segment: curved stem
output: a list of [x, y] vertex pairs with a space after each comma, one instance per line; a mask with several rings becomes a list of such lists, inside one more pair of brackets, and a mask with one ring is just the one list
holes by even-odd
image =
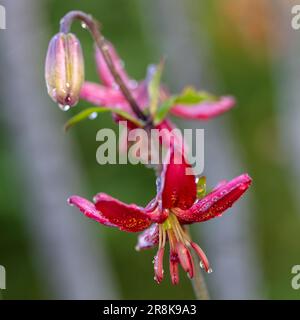
[[61, 21], [60, 26], [60, 32], [68, 33], [74, 20], [79, 20], [83, 22], [86, 26], [90, 32], [97, 46], [101, 52], [108, 67], [115, 80], [121, 91], [131, 107], [135, 115], [140, 119], [146, 122], [150, 122], [149, 121], [148, 117], [143, 113], [124, 82], [116, 69], [110, 54], [106, 41], [104, 37], [100, 31], [100, 25], [92, 16], [85, 13], [81, 11], [71, 11], [64, 16]]
[[[209, 300], [210, 298], [205, 280], [200, 267], [198, 266], [197, 266], [194, 271], [194, 276], [191, 280], [195, 296], [197, 300]], [[198, 259], [194, 252], [191, 252], [192, 255], [194, 260]]]

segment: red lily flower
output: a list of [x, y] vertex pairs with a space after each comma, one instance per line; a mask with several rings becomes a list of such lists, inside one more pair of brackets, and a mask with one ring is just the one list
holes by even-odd
[[162, 281], [164, 272], [163, 261], [167, 239], [170, 246], [170, 272], [172, 283], [176, 285], [179, 281], [178, 265], [180, 264], [191, 279], [194, 275], [194, 264], [190, 250], [194, 250], [200, 260], [200, 264], [207, 272], [211, 272], [208, 260], [202, 249], [192, 241], [185, 225], [193, 223], [206, 221], [219, 216], [242, 196], [251, 184], [252, 180], [247, 174], [243, 174], [228, 182], [224, 181], [203, 198], [197, 199], [197, 178], [193, 175], [186, 175], [186, 169], [191, 167], [181, 155], [181, 164], [176, 157], [176, 152], [172, 151], [168, 163], [164, 167], [158, 186], [158, 192], [156, 197], [145, 209], [134, 204], [126, 204], [104, 193], [97, 194], [94, 198], [94, 203], [78, 196], [71, 196], [68, 201], [72, 205], [78, 207], [83, 214], [107, 226], [116, 227], [123, 231], [132, 232], [144, 232], [138, 236], [137, 250], [146, 249], [158, 245], [158, 251], [154, 259], [155, 280], [159, 283]]
[[[131, 108], [116, 84], [113, 78], [100, 50], [96, 48], [95, 55], [98, 72], [102, 85], [89, 82], [85, 82], [82, 87], [80, 95], [81, 98], [96, 105], [120, 108], [127, 112], [132, 114]], [[207, 120], [222, 114], [232, 108], [235, 104], [234, 98], [230, 96], [225, 96], [216, 101], [202, 102], [196, 105], [190, 106], [182, 104], [176, 104], [169, 110], [173, 115], [184, 118], [189, 119]], [[115, 66], [122, 79], [131, 91], [132, 95], [143, 110], [149, 106], [148, 84], [151, 79], [154, 71], [150, 68], [146, 79], [138, 83], [134, 80], [130, 79], [123, 66], [123, 64], [112, 44], [107, 43], [107, 47], [109, 51]], [[170, 97], [168, 91], [161, 85], [160, 100], [163, 101]], [[116, 120], [120, 119], [118, 116]]]

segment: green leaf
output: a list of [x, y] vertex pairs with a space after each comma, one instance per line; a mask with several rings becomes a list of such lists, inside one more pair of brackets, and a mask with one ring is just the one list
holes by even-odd
[[181, 94], [177, 96], [176, 100], [176, 104], [194, 105], [205, 101], [212, 101], [217, 99], [212, 95], [204, 91], [197, 91], [192, 87], [186, 87]]
[[154, 120], [154, 124], [156, 125], [162, 122], [164, 119], [168, 114], [170, 110], [173, 106], [176, 100], [176, 97], [171, 97], [163, 102], [160, 106], [155, 115]]
[[71, 118], [66, 122], [64, 126], [64, 130], [66, 131], [78, 123], [88, 118], [91, 114], [96, 113], [102, 113], [111, 112], [117, 114], [121, 116], [125, 119], [136, 124], [140, 128], [143, 124], [138, 120], [126, 112], [120, 109], [118, 109], [107, 107], [93, 107], [85, 110], [77, 114]]
[[181, 104], [187, 107], [192, 107], [192, 106], [205, 101], [211, 101], [218, 100], [214, 96], [204, 91], [197, 91], [192, 87], [186, 87], [181, 94], [172, 96], [172, 97], [164, 101], [160, 106], [156, 112], [154, 116], [154, 124], [158, 124], [163, 121], [165, 117], [167, 117], [168, 114], [172, 107], [177, 104]]
[[159, 101], [160, 91], [160, 85], [164, 64], [164, 60], [162, 60], [159, 65], [157, 65], [151, 81], [149, 82], [148, 89], [150, 100], [150, 113], [153, 117], [154, 116], [157, 110], [158, 105]]
[[202, 198], [206, 195], [207, 190], [206, 189], [206, 178], [207, 177], [203, 176], [201, 177], [200, 177], [197, 183], [197, 197], [201, 199]]

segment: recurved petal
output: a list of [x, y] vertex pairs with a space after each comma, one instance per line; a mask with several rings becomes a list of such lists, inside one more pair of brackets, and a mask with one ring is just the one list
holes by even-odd
[[115, 226], [104, 217], [102, 215], [96, 208], [94, 204], [86, 199], [76, 195], [74, 195], [69, 198], [68, 197], [68, 202], [71, 206], [75, 206], [86, 216], [98, 222], [107, 226]]
[[204, 102], [197, 105], [176, 105], [171, 109], [171, 113], [179, 117], [187, 119], [209, 120], [210, 119], [220, 115], [231, 109], [235, 104], [235, 99], [230, 96], [225, 96], [220, 98], [220, 100], [215, 101]]
[[164, 165], [164, 169], [162, 173], [161, 180], [161, 192], [162, 206], [164, 209], [175, 208], [179, 208], [184, 210], [188, 209], [192, 206], [196, 199], [197, 191], [196, 180], [194, 175], [188, 175], [187, 172], [188, 167], [191, 171], [191, 166], [187, 163], [183, 154], [174, 150], [172, 147], [171, 150], [170, 155], [168, 159], [168, 163]]
[[[101, 52], [98, 48], [95, 48], [95, 57], [99, 76], [104, 85], [111, 87], [117, 86], [116, 85], [114, 78], [111, 73], [107, 65]], [[108, 41], [106, 44], [107, 49], [110, 54], [113, 63], [115, 67], [117, 72], [125, 83], [129, 88], [132, 84], [132, 82], [124, 69], [124, 66], [122, 60], [121, 60], [112, 44]]]
[[196, 201], [194, 205], [188, 210], [176, 210], [176, 214], [182, 223], [202, 222], [213, 218], [219, 216], [226, 210], [229, 208], [244, 194], [251, 184], [252, 180], [248, 174], [243, 174], [230, 181], [225, 184], [223, 184], [203, 198], [203, 199]]
[[103, 193], [98, 193], [94, 198], [95, 205], [96, 209], [100, 211], [102, 216], [106, 218], [109, 222], [119, 227], [120, 230], [124, 231], [133, 232], [137, 232], [142, 231], [149, 227], [151, 223], [151, 221], [144, 212], [144, 209], [134, 204], [126, 204], [108, 195]]
[[159, 228], [158, 224], [152, 224], [152, 225], [138, 236], [138, 242], [136, 246], [136, 250], [142, 250], [151, 248], [158, 244], [159, 238]]
[[95, 105], [102, 106], [118, 107], [122, 109], [128, 109], [127, 103], [124, 98], [120, 91], [115, 90], [111, 88], [105, 87], [105, 86], [90, 82], [85, 82], [82, 86], [80, 93], [80, 98], [89, 102]]

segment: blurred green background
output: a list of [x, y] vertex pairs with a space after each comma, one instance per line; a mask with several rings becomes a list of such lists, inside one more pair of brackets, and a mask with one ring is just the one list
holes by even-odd
[[[300, 263], [300, 251], [299, 236], [300, 224], [296, 186], [289, 182], [297, 175], [288, 160], [289, 156], [282, 148], [282, 126], [280, 126], [281, 109], [276, 76], [274, 70], [284, 56], [286, 38], [280, 34], [280, 20], [274, 21], [274, 1], [229, 1], [187, 1], [184, 5], [188, 16], [193, 22], [191, 28], [204, 30], [210, 44], [210, 59], [218, 73], [219, 93], [230, 93], [237, 97], [238, 107], [225, 116], [231, 131], [239, 145], [236, 151], [242, 150], [242, 169], [253, 177], [254, 182], [251, 192], [251, 213], [255, 226], [252, 230], [255, 250], [260, 260], [258, 264], [262, 289], [257, 297], [276, 299], [299, 299], [300, 292], [291, 288], [291, 266]], [[39, 255], [33, 248], [33, 243], [25, 214], [27, 191], [31, 186], [22, 180], [22, 160], [11, 151], [11, 131], [5, 117], [0, 115], [0, 179], [1, 183], [0, 196], [0, 264], [7, 268], [7, 290], [0, 291], [3, 299], [52, 299], [58, 297], [53, 289], [49, 288], [45, 279], [47, 272], [40, 272]], [[43, 22], [48, 29], [40, 48], [31, 48], [46, 53], [47, 42], [58, 29], [59, 20], [69, 10], [79, 9], [92, 14], [101, 21], [104, 35], [114, 43], [126, 65], [127, 71], [136, 79], [144, 78], [147, 64], [157, 62], [164, 53], [158, 43], [154, 47], [151, 28], [145, 28], [145, 17], [148, 13], [143, 11], [139, 0], [114, 0], [66, 1], [51, 0], [43, 2]], [[134, 249], [137, 235], [124, 233], [97, 225], [93, 222], [80, 217], [83, 224], [96, 234], [96, 239], [106, 252], [110, 275], [114, 280], [118, 297], [125, 299], [193, 299], [193, 293], [187, 277], [182, 273], [180, 286], [173, 287], [167, 278], [159, 287], [153, 280], [152, 260], [155, 250], [137, 253]], [[90, 198], [100, 190], [126, 202], [145, 205], [155, 192], [155, 180], [153, 172], [140, 165], [113, 165], [99, 166], [94, 157], [99, 144], [95, 141], [96, 131], [103, 127], [117, 128], [109, 115], [102, 115], [95, 120], [82, 123], [67, 134], [75, 142], [82, 171], [87, 181], [83, 196]], [[93, 44], [88, 33], [77, 24], [73, 29], [82, 41], [86, 63], [86, 79], [98, 82], [93, 55]], [[75, 109], [61, 115], [64, 121], [88, 105], [82, 101]], [[40, 81], [43, 86], [43, 65], [31, 66], [39, 70]], [[289, 12], [292, 1], [286, 1], [285, 9]], [[67, 203], [63, 202], [60, 210], [65, 209]], [[61, 132], [60, 139], [68, 138]], [[6, 50], [0, 42], [1, 51]], [[77, 193], [75, 186], [71, 192]], [[0, 96], [1, 105], [5, 103]], [[293, 147], [299, 150], [299, 144]], [[193, 16], [201, 11], [198, 17]], [[60, 113], [58, 108], [53, 112]], [[212, 292], [213, 297], [219, 294]]]

